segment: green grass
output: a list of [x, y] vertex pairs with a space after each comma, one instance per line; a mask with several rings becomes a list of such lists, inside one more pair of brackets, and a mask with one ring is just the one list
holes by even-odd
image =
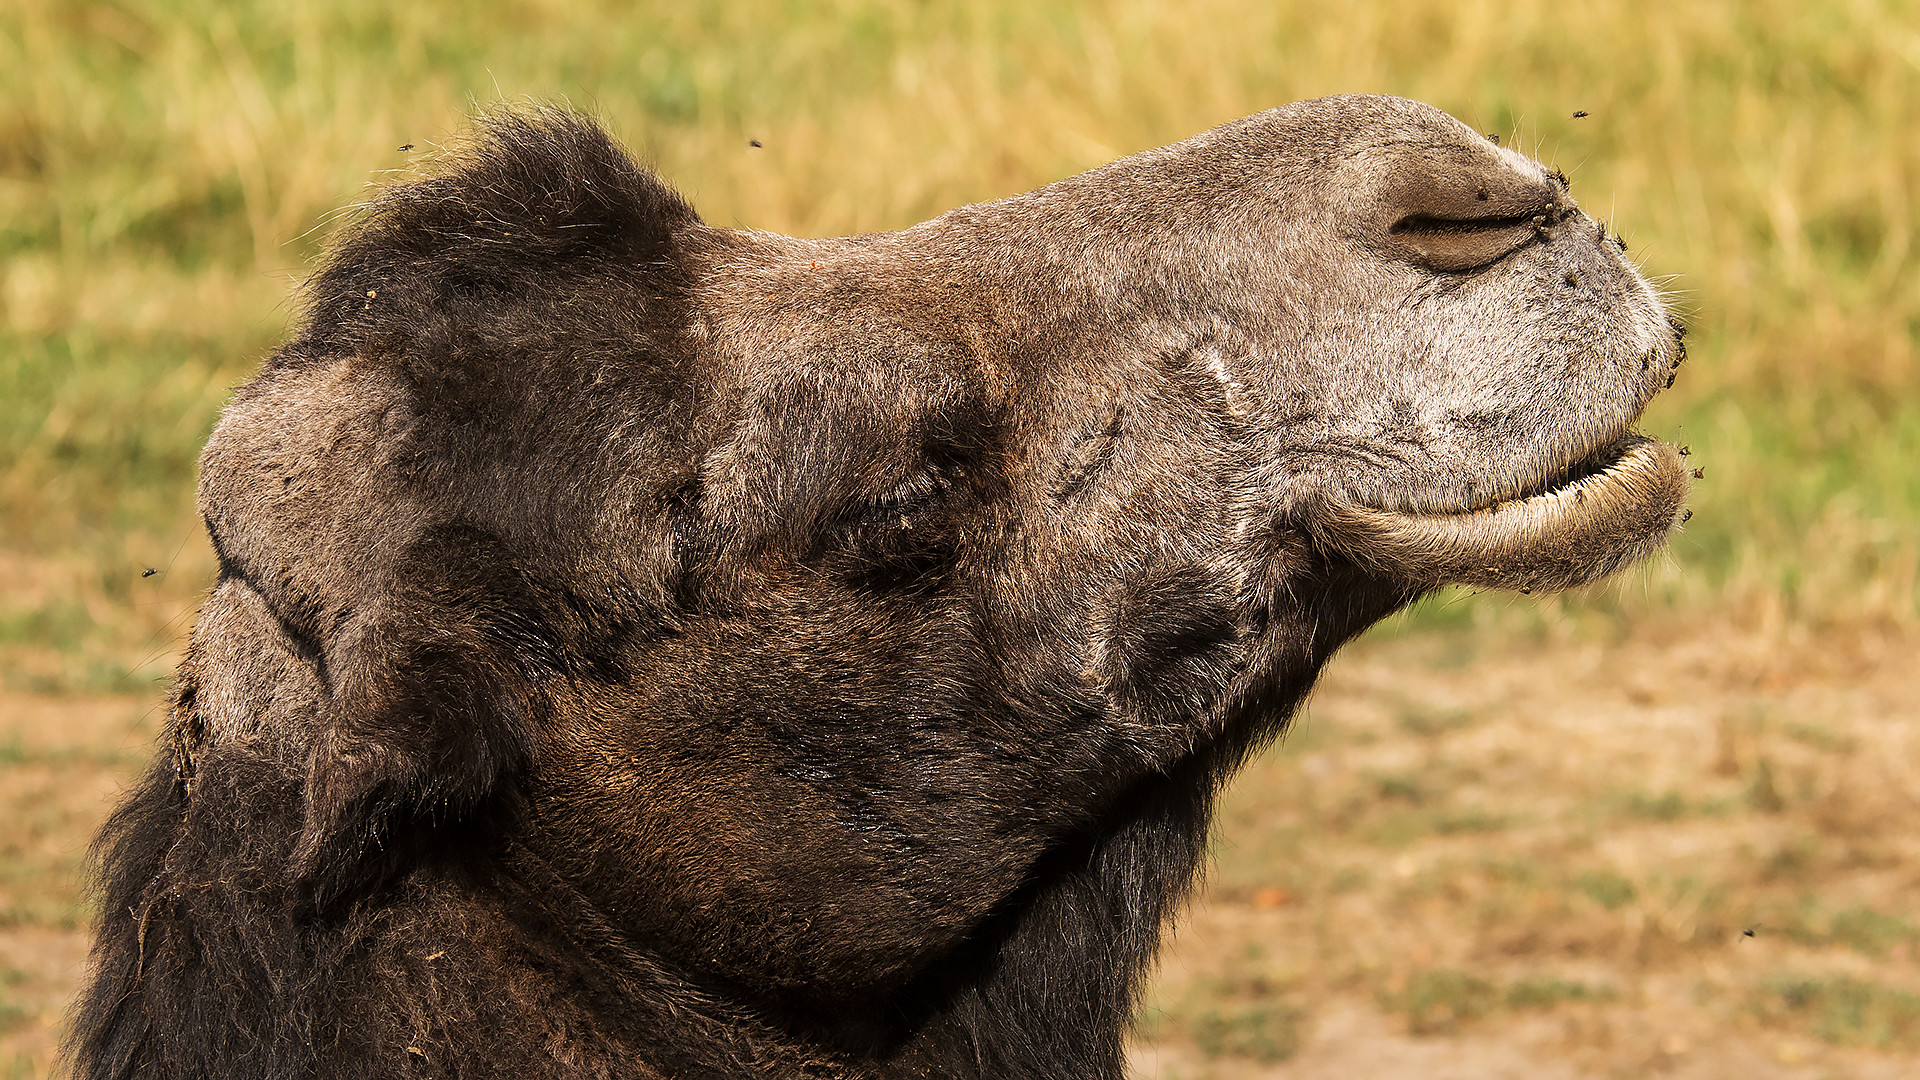
[[1914, 925], [1904, 917], [1882, 913], [1869, 908], [1855, 907], [1836, 912], [1829, 923], [1829, 934], [1832, 940], [1842, 943], [1863, 954], [1876, 957], [1883, 956], [1894, 946], [1913, 941], [1916, 935]]
[[1753, 1001], [1754, 1011], [1764, 1020], [1785, 1020], [1806, 1024], [1813, 1035], [1834, 1045], [1867, 1047], [1883, 1050], [1920, 1051], [1920, 994], [1850, 977], [1822, 978], [1787, 978], [1778, 979]]
[[1629, 879], [1614, 873], [1603, 871], [1595, 871], [1580, 875], [1575, 883], [1579, 892], [1609, 911], [1618, 909], [1633, 901], [1638, 893], [1636, 886]]
[[1691, 809], [1684, 796], [1675, 791], [1667, 791], [1657, 796], [1641, 792], [1630, 793], [1623, 800], [1626, 811], [1634, 817], [1652, 821], [1673, 821], [1686, 816]]
[[1768, 923], [1798, 944], [1814, 947], [1841, 945], [1871, 959], [1885, 959], [1894, 948], [1915, 942], [1920, 935], [1912, 921], [1902, 915], [1886, 913], [1868, 906], [1850, 906], [1824, 913], [1809, 895], [1798, 910], [1782, 913], [1778, 924]]
[[26, 980], [26, 973], [10, 967], [0, 966], [0, 1034], [24, 1024], [29, 1015], [26, 1009], [9, 1000], [10, 993]]
[[1581, 981], [1549, 977], [1518, 980], [1509, 985], [1504, 992], [1504, 1002], [1507, 1008], [1517, 1010], [1552, 1008], [1566, 1002], [1607, 1001], [1614, 996], [1607, 988], [1594, 988]]
[[1285, 1060], [1297, 1053], [1302, 1037], [1303, 1010], [1283, 1004], [1257, 1004], [1199, 1011], [1186, 1021], [1188, 1031], [1196, 1046], [1208, 1057], [1235, 1056], [1266, 1062]]
[[[1295, 1056], [1305, 1036], [1309, 1012], [1295, 997], [1297, 988], [1284, 981], [1258, 976], [1206, 980], [1193, 987], [1180, 1000], [1165, 1004], [1144, 1018], [1144, 1032], [1161, 1040], [1176, 1035], [1184, 1036], [1207, 1058], [1244, 1058], [1271, 1063]], [[1246, 959], [1256, 968], [1261, 958], [1255, 949]]]
[[1414, 973], [1403, 991], [1382, 995], [1382, 1004], [1391, 1011], [1404, 1014], [1410, 1032], [1418, 1035], [1449, 1034], [1486, 1017], [1499, 1007], [1502, 999], [1499, 990], [1491, 981], [1469, 973], [1451, 970], [1431, 970]]
[[[1691, 521], [1664, 564], [1569, 600], [1443, 594], [1397, 625], [1418, 630], [1572, 620], [1606, 629], [1652, 612], [1715, 605], [1809, 621], [1916, 622], [1920, 603], [1920, 244], [1920, 19], [1910, 3], [1806, 6], [1781, 0], [1608, 4], [1505, 0], [1472, 8], [1368, 2], [1337, 11], [1295, 2], [921, 4], [859, 0], [809, 5], [763, 0], [721, 5], [514, 2], [426, 4], [20, 0], [0, 14], [0, 555], [36, 568], [0, 590], [0, 678], [43, 688], [129, 688], [151, 674], [128, 671], [170, 641], [210, 567], [192, 507], [193, 460], [226, 394], [285, 332], [290, 284], [320, 249], [338, 212], [451, 136], [477, 102], [557, 98], [597, 112], [717, 221], [816, 235], [900, 227], [959, 203], [1008, 194], [1257, 109], [1332, 91], [1380, 91], [1423, 97], [1566, 168], [1590, 210], [1614, 223], [1691, 320], [1693, 358], [1644, 426], [1690, 445], [1704, 470]], [[139, 584], [140, 569], [177, 564], [179, 581]]]

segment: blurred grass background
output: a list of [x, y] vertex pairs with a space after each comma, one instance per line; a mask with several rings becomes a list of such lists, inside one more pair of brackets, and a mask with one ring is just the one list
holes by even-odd
[[[1624, 614], [1715, 605], [1770, 619], [1914, 621], [1920, 608], [1920, 245], [1920, 20], [1910, 2], [1484, 0], [1453, 4], [1358, 3], [1336, 14], [1309, 2], [1082, 3], [743, 0], [718, 5], [545, 2], [434, 4], [11, 0], [0, 12], [0, 525], [9, 573], [0, 604], [0, 680], [25, 689], [124, 689], [165, 674], [127, 661], [164, 656], [209, 567], [190, 505], [194, 456], [224, 397], [285, 331], [289, 290], [325, 241], [332, 216], [457, 132], [476, 102], [557, 98], [597, 113], [716, 222], [816, 235], [901, 227], [961, 203], [1006, 195], [1288, 100], [1342, 91], [1392, 92], [1425, 99], [1566, 169], [1594, 215], [1610, 219], [1692, 322], [1693, 361], [1645, 420], [1650, 432], [1691, 444], [1708, 475], [1668, 565], [1576, 602], [1574, 609]], [[1421, 621], [1528, 620], [1536, 607], [1449, 597]]]
[[[1906, 634], [1920, 621], [1920, 5], [1904, 0], [1469, 0], [1460, 3], [1156, 2], [757, 0], [710, 4], [530, 0], [462, 3], [6, 0], [0, 27], [0, 692], [156, 698], [213, 564], [191, 504], [196, 453], [226, 396], [286, 332], [290, 290], [326, 242], [330, 222], [380, 180], [407, 175], [478, 106], [498, 100], [562, 100], [595, 113], [717, 223], [816, 235], [898, 228], [960, 204], [1014, 193], [1247, 113], [1306, 97], [1356, 90], [1423, 98], [1567, 171], [1588, 211], [1611, 222], [1691, 322], [1691, 360], [1642, 427], [1690, 447], [1704, 469], [1691, 522], [1662, 563], [1570, 600], [1444, 594], [1387, 632], [1448, 641], [1434, 656], [1473, 656], [1475, 635], [1542, 631], [1607, 637], [1662, 621]], [[1315, 826], [1393, 849], [1408, 838], [1499, 831], [1428, 790], [1355, 774], [1344, 811], [1300, 809]], [[1479, 1012], [1579, 996], [1575, 985], [1439, 972], [1381, 984], [1379, 1001], [1438, 1031]], [[1754, 751], [1708, 796], [1605, 793], [1583, 812], [1642, 820], [1781, 810], [1751, 803], [1772, 758]], [[1634, 912], [1634, 895], [1601, 868], [1557, 882], [1559, 902]], [[1200, 1010], [1186, 1027], [1191, 1041], [1262, 1055], [1244, 1015]], [[1806, 936], [1902, 937], [1865, 906], [1797, 921]], [[1854, 983], [1824, 983], [1776, 998], [1845, 1011]], [[1920, 998], [1902, 998], [1899, 1033], [1920, 1047]], [[0, 765], [63, 770], [21, 750]], [[1418, 746], [1436, 733], [1387, 728]]]

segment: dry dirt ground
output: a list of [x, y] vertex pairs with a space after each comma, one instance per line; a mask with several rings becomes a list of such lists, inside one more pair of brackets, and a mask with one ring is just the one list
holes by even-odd
[[1142, 1080], [1263, 1077], [1548, 1078], [1570, 1077], [1807, 1078], [1920, 1077], [1920, 909], [1920, 643], [1911, 634], [1721, 625], [1641, 627], [1624, 642], [1514, 640], [1493, 648], [1470, 637], [1366, 642], [1336, 660], [1296, 732], [1239, 777], [1223, 810], [1211, 883], [1184, 918], [1151, 997], [1133, 1074]]
[[[1920, 1076], [1920, 639], [1906, 632], [1750, 626], [1728, 621], [1638, 627], [1622, 641], [1589, 631], [1495, 636], [1458, 633], [1366, 640], [1336, 659], [1297, 730], [1240, 776], [1223, 807], [1211, 880], [1182, 920], [1149, 999], [1133, 1058], [1138, 1079], [1667, 1077], [1812, 1080]], [[86, 841], [117, 789], [141, 766], [158, 716], [153, 700], [50, 698], [0, 689], [0, 1080], [47, 1075], [63, 1009], [83, 973], [85, 909], [76, 885]]]

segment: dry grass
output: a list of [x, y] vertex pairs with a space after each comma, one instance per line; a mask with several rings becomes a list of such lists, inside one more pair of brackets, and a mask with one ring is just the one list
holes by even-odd
[[[481, 100], [558, 97], [595, 110], [695, 198], [710, 220], [807, 234], [895, 228], [962, 202], [1003, 195], [1288, 99], [1345, 90], [1390, 91], [1428, 99], [1567, 168], [1590, 209], [1612, 220], [1694, 320], [1695, 362], [1648, 416], [1649, 430], [1689, 441], [1709, 472], [1672, 569], [1600, 610], [1735, 603], [1757, 618], [1916, 621], [1920, 600], [1920, 390], [1916, 207], [1920, 202], [1920, 21], [1910, 4], [1488, 2], [1460, 5], [1356, 4], [1335, 16], [1310, 3], [912, 3], [599, 5], [528, 2], [449, 5], [16, 1], [0, 13], [0, 548], [56, 567], [60, 587], [0, 591], [0, 676], [10, 685], [127, 690], [92, 643], [152, 636], [130, 575], [184, 553], [187, 579], [208, 569], [189, 502], [194, 455], [224, 396], [283, 332], [290, 284], [317, 251], [333, 214], [377, 179], [406, 173]], [[29, 656], [64, 628], [84, 638], [65, 672]]]
[[[91, 642], [152, 636], [130, 575], [184, 553], [188, 579], [207, 570], [189, 497], [194, 455], [224, 396], [283, 332], [290, 285], [323, 242], [332, 216], [374, 180], [407, 173], [482, 100], [559, 97], [596, 111], [694, 197], [710, 220], [805, 234], [895, 228], [959, 203], [1007, 194], [1262, 107], [1333, 91], [1386, 91], [1426, 98], [1567, 168], [1590, 209], [1612, 221], [1694, 321], [1694, 362], [1648, 415], [1648, 429], [1689, 442], [1709, 473], [1671, 567], [1631, 594], [1594, 601], [1600, 611], [1735, 604], [1756, 618], [1914, 622], [1920, 608], [1920, 406], [1920, 252], [1914, 245], [1920, 190], [1920, 20], [1910, 3], [1659, 2], [1360, 3], [1334, 14], [1304, 0], [932, 5], [856, 0], [800, 8], [765, 0], [720, 5], [507, 3], [451, 5], [17, 1], [0, 14], [0, 547], [56, 567], [60, 588], [0, 591], [0, 676], [11, 685], [127, 690]], [[64, 674], [29, 655], [64, 628], [85, 638]]]

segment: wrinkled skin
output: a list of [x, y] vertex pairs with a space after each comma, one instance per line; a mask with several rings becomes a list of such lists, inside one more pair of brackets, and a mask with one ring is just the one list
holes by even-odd
[[222, 568], [178, 677], [163, 754], [105, 831], [96, 977], [74, 1018], [71, 1054], [81, 1076], [1118, 1076], [1121, 1037], [1165, 920], [1195, 877], [1216, 785], [1287, 720], [1331, 651], [1372, 622], [1446, 581], [1526, 589], [1581, 584], [1655, 549], [1679, 515], [1685, 481], [1671, 450], [1626, 432], [1682, 356], [1659, 300], [1552, 173], [1417, 102], [1351, 96], [1290, 105], [1002, 202], [966, 207], [900, 233], [814, 241], [710, 227], [586, 122], [551, 112], [496, 116], [432, 178], [390, 190], [338, 244], [309, 287], [305, 326], [233, 400], [204, 454], [201, 503]]

